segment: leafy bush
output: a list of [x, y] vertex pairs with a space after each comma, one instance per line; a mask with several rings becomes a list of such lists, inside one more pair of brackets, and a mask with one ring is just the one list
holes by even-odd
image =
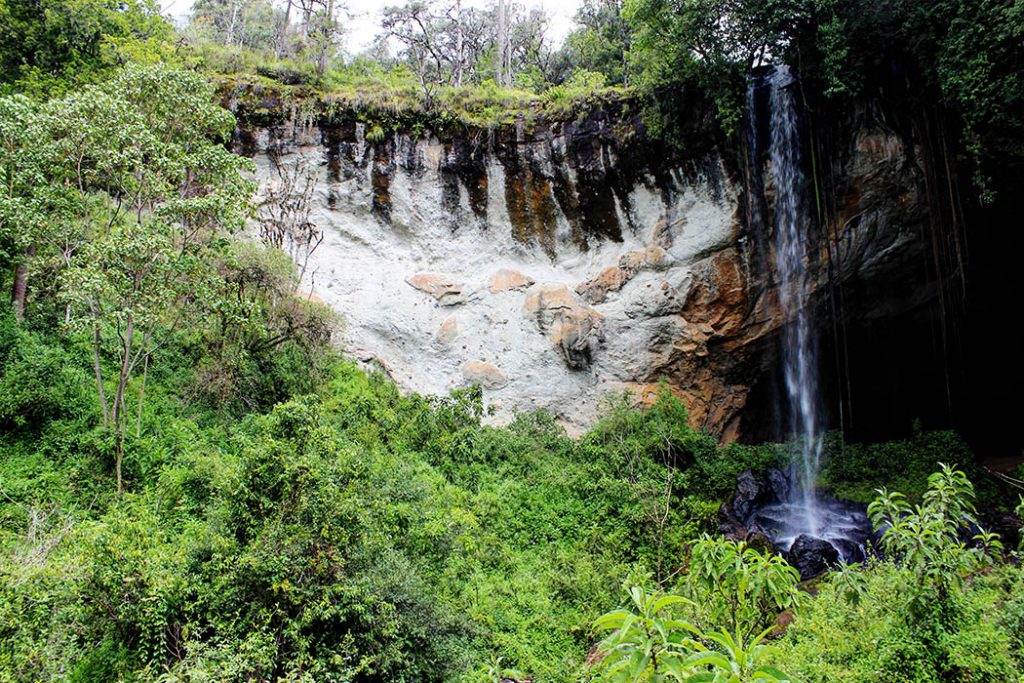
[[89, 377], [80, 366], [76, 357], [58, 345], [49, 344], [37, 335], [21, 329], [9, 314], [0, 317], [0, 428], [38, 430], [50, 420], [90, 415], [90, 407], [88, 387]]
[[[993, 618], [1019, 586], [1020, 569], [1011, 565], [992, 569], [1000, 543], [990, 534], [976, 530], [972, 485], [963, 473], [945, 465], [928, 479], [929, 487], [918, 506], [908, 505], [901, 494], [882, 492], [868, 509], [873, 522], [882, 533], [881, 544], [889, 559], [874, 562], [862, 571], [846, 570], [820, 589], [819, 594], [803, 608], [785, 636], [787, 666], [806, 681], [870, 681], [894, 678], [909, 681], [1018, 681], [1021, 663], [1020, 623], [1013, 608], [1006, 611], [1003, 619]], [[963, 540], [974, 533], [971, 545]]]
[[780, 612], [797, 607], [801, 596], [797, 587], [800, 580], [799, 573], [780, 556], [762, 553], [744, 543], [714, 538], [706, 535], [694, 544], [685, 579], [688, 594], [695, 603], [700, 605], [700, 616], [707, 627], [716, 627], [741, 637], [745, 634], [759, 632], [771, 626]]
[[873, 500], [877, 489], [884, 486], [903, 492], [915, 501], [926, 491], [929, 476], [941, 462], [963, 469], [968, 469], [973, 465], [974, 457], [970, 449], [960, 436], [950, 431], [917, 431], [911, 439], [870, 444], [846, 444], [839, 433], [830, 434], [826, 442], [825, 453], [826, 465], [821, 474], [821, 484], [841, 498], [866, 504]]
[[599, 680], [621, 683], [674, 680], [686, 683], [710, 682], [717, 683], [782, 683], [789, 680], [787, 676], [769, 664], [774, 655], [774, 649], [763, 644], [767, 630], [749, 638], [739, 631], [734, 636], [725, 630], [706, 633], [689, 623], [673, 616], [673, 608], [688, 603], [684, 598], [655, 591], [650, 592], [636, 585], [629, 590], [631, 604], [629, 608], [612, 611], [593, 622], [595, 630], [612, 631], [599, 645], [594, 668]]
[[1019, 625], [1003, 624], [1007, 600], [1019, 589], [1020, 569], [1005, 566], [994, 574], [977, 576], [954, 593], [955, 622], [946, 628], [931, 629], [927, 620], [917, 623], [908, 619], [908, 596], [905, 590], [905, 569], [885, 561], [857, 574], [857, 590], [852, 592], [844, 582], [822, 583], [814, 599], [807, 602], [780, 642], [781, 658], [794, 680], [816, 683], [839, 681], [858, 683], [895, 680], [917, 683], [947, 681], [1017, 682], [1024, 652], [1019, 647]]

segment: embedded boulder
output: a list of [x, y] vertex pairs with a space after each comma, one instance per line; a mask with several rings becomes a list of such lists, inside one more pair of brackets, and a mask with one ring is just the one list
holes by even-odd
[[501, 269], [493, 274], [489, 280], [488, 285], [491, 293], [496, 293], [504, 291], [512, 291], [525, 289], [533, 285], [535, 281], [531, 278], [517, 271], [509, 269]]
[[464, 285], [445, 275], [428, 273], [420, 273], [406, 278], [406, 282], [413, 287], [430, 295], [443, 305], [453, 305], [461, 303], [465, 300], [465, 290]]
[[750, 470], [746, 470], [738, 476], [736, 489], [731, 506], [732, 512], [741, 520], [748, 520], [755, 510], [766, 505], [783, 501], [788, 499], [792, 484], [790, 475], [778, 469], [770, 469], [766, 472], [756, 474]]
[[568, 367], [575, 370], [587, 369], [605, 340], [603, 315], [594, 309], [580, 303], [565, 285], [548, 285], [535, 288], [524, 303], [523, 312], [534, 318], [540, 331], [546, 335], [560, 352]]
[[670, 258], [666, 250], [656, 245], [651, 245], [642, 250], [631, 251], [624, 254], [618, 259], [618, 265], [607, 268], [595, 277], [578, 285], [575, 290], [584, 300], [592, 304], [602, 303], [607, 300], [609, 293], [618, 291], [644, 269], [658, 269], [666, 267], [670, 263]]
[[459, 332], [456, 317], [452, 315], [444, 319], [439, 327], [435, 336], [435, 340], [442, 345], [447, 345], [452, 343], [457, 337]]
[[465, 379], [474, 384], [479, 384], [486, 389], [498, 389], [507, 385], [508, 381], [504, 374], [493, 364], [479, 360], [468, 360], [462, 366], [462, 373]]
[[625, 284], [635, 276], [635, 271], [617, 266], [613, 266], [606, 269], [595, 277], [578, 285], [575, 290], [582, 298], [590, 303], [603, 303], [607, 298], [609, 293], [620, 290]]

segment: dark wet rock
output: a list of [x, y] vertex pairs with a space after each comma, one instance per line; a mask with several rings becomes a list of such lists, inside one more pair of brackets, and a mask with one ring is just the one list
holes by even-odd
[[760, 512], [755, 512], [747, 522], [747, 526], [751, 528], [760, 530], [768, 536], [773, 537], [779, 534], [785, 527], [784, 521], [780, 518]]
[[866, 561], [866, 555], [864, 546], [853, 541], [845, 539], [834, 539], [830, 542], [837, 550], [841, 561], [847, 563], [860, 563]]
[[725, 502], [719, 508], [717, 518], [718, 516], [719, 530], [727, 540], [742, 540], [747, 535], [747, 530], [742, 521], [737, 516], [733, 510], [729, 502]]
[[783, 501], [790, 498], [794, 485], [792, 473], [777, 469], [769, 469], [766, 475], [769, 487], [773, 496], [776, 501]]
[[779, 496], [778, 475], [774, 477], [772, 473], [779, 474], [778, 470], [772, 470], [768, 473], [762, 473], [756, 474], [749, 469], [740, 474], [737, 480], [737, 487], [733, 498], [731, 507], [734, 513], [742, 520], [748, 519], [757, 507], [783, 500]]
[[786, 555], [787, 561], [798, 570], [802, 579], [806, 580], [821, 575], [830, 567], [838, 564], [840, 559], [840, 552], [828, 541], [801, 533], [794, 541]]
[[758, 530], [749, 530], [744, 540], [748, 546], [757, 551], [763, 554], [768, 554], [774, 552], [775, 548], [773, 543], [769, 536]]
[[737, 485], [732, 504], [732, 510], [741, 520], [748, 517], [758, 503], [762, 502], [763, 490], [761, 483], [751, 470], [746, 470], [740, 474], [737, 480]]

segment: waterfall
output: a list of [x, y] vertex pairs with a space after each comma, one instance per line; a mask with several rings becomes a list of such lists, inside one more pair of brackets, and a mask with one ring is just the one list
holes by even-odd
[[[815, 485], [822, 452], [822, 416], [819, 412], [818, 360], [808, 278], [810, 222], [803, 209], [804, 175], [795, 77], [787, 66], [778, 66], [768, 73], [751, 78], [744, 131], [748, 162], [747, 175], [748, 228], [772, 261], [783, 323], [780, 335], [781, 359], [786, 395], [788, 423], [786, 432], [798, 452], [798, 465], [783, 472], [774, 469], [760, 476], [748, 473], [757, 503], [743, 508], [741, 526], [747, 535], [762, 534], [807, 578], [834, 561], [857, 562], [865, 560], [871, 528], [863, 507], [816, 494]], [[768, 216], [762, 207], [773, 203], [764, 199], [766, 184], [774, 189], [774, 216]], [[763, 175], [764, 152], [769, 160], [771, 184]], [[732, 501], [735, 511], [739, 495]]]
[[803, 229], [805, 223], [801, 199], [803, 182], [800, 153], [801, 149], [793, 75], [786, 65], [776, 67], [770, 78], [770, 137], [769, 152], [775, 189], [774, 253], [778, 276], [779, 301], [785, 324], [782, 342], [782, 360], [789, 411], [789, 434], [796, 442], [800, 452], [800, 502], [803, 508], [806, 533], [816, 537], [820, 530], [820, 517], [814, 489], [822, 448], [818, 411], [817, 361], [812, 314], [808, 309], [806, 273], [807, 247]]

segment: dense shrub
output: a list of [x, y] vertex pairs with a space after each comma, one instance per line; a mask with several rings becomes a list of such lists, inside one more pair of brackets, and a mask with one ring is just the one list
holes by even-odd
[[0, 429], [37, 430], [51, 420], [89, 415], [90, 410], [88, 384], [89, 379], [76, 356], [58, 344], [49, 343], [36, 334], [22, 329], [14, 323], [13, 315], [0, 315]]

